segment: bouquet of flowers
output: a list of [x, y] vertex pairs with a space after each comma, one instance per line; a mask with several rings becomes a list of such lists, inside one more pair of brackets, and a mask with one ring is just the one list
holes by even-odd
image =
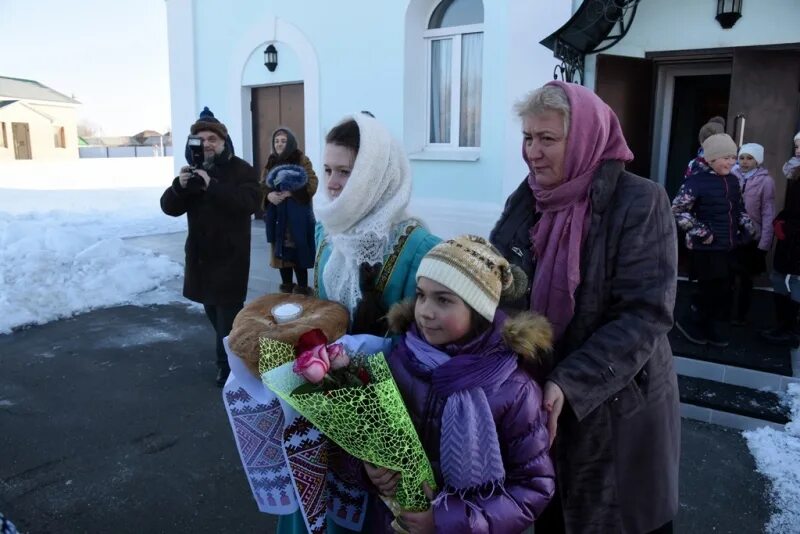
[[[401, 473], [394, 502], [386, 502], [396, 515], [400, 510], [423, 511], [430, 505], [421, 487], [424, 480], [432, 489], [435, 485], [432, 469], [406, 409], [383, 354], [348, 353], [343, 343], [329, 344], [321, 330], [313, 330], [302, 335], [296, 347], [296, 359], [288, 361], [287, 354], [293, 350], [291, 346], [282, 346], [273, 341], [262, 344], [262, 381], [276, 394], [306, 418], [330, 439], [354, 457]], [[279, 360], [286, 363], [275, 366]]]

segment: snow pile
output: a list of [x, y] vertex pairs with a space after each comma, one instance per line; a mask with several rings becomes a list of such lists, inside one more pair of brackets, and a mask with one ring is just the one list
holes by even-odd
[[43, 323], [93, 309], [129, 303], [143, 305], [173, 301], [181, 298], [178, 294], [162, 289], [163, 283], [183, 274], [182, 267], [165, 256], [126, 244], [121, 238], [186, 230], [185, 217], [170, 218], [160, 211], [159, 199], [164, 187], [116, 190], [44, 191], [0, 189], [0, 333], [7, 333], [17, 326]]
[[743, 432], [749, 447], [756, 461], [757, 470], [771, 481], [773, 504], [776, 510], [766, 527], [767, 532], [777, 534], [797, 533], [800, 525], [800, 383], [789, 384], [787, 391], [787, 398], [791, 411], [791, 420], [782, 432], [766, 427], [753, 431]]

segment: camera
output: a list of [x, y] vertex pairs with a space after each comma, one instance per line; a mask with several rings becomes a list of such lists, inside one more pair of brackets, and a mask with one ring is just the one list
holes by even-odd
[[202, 177], [195, 172], [195, 169], [202, 168], [204, 161], [203, 138], [195, 135], [188, 135], [187, 145], [189, 158], [189, 163], [192, 170], [189, 180], [187, 182], [186, 189], [190, 192], [195, 193], [202, 192], [205, 182]]

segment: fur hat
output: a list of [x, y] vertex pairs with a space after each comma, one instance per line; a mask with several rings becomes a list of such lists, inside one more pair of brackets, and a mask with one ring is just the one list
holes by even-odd
[[206, 105], [201, 112], [197, 121], [191, 126], [190, 133], [194, 135], [201, 131], [210, 131], [218, 135], [221, 139], [226, 140], [228, 137], [228, 132], [226, 126], [213, 116], [214, 115]]
[[513, 294], [525, 289], [528, 281], [521, 269], [514, 270], [507, 260], [486, 239], [473, 235], [464, 235], [441, 243], [430, 250], [422, 260], [415, 278], [426, 277], [450, 289], [478, 313], [489, 321], [493, 320], [501, 296], [513, 298]]
[[764, 160], [764, 148], [762, 145], [755, 143], [746, 143], [741, 146], [738, 155], [746, 154], [752, 156], [756, 161], [758, 165], [762, 164]]
[[725, 119], [720, 116], [713, 117], [705, 124], [700, 128], [698, 136], [699, 143], [702, 145], [709, 136], [724, 133], [725, 129]]
[[736, 157], [738, 152], [736, 144], [730, 136], [724, 133], [722, 134], [715, 134], [710, 136], [704, 141], [702, 146], [704, 151], [703, 158], [710, 163], [717, 159], [727, 156], [731, 156]]

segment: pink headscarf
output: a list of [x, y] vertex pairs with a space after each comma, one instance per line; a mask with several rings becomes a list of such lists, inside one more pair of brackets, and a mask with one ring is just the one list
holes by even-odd
[[610, 160], [632, 161], [634, 157], [625, 140], [617, 117], [611, 108], [591, 91], [580, 85], [554, 81], [546, 85], [555, 85], [563, 89], [569, 101], [571, 110], [564, 165], [565, 181], [553, 189], [545, 189], [537, 184], [532, 165], [528, 161], [523, 148], [523, 156], [530, 169], [528, 181], [536, 201], [536, 208], [542, 215], [531, 231], [531, 237], [536, 266], [531, 295], [531, 309], [546, 316], [553, 325], [556, 340], [561, 339], [575, 312], [575, 291], [581, 281], [580, 260], [582, 245], [588, 233], [591, 208], [590, 189], [595, 174], [603, 161]]

